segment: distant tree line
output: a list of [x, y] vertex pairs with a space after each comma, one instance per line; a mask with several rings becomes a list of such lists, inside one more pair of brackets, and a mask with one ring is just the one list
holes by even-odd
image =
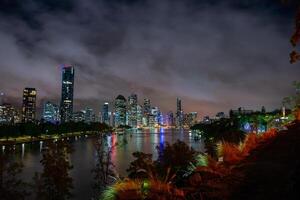
[[59, 124], [45, 123], [32, 123], [28, 122], [30, 123], [23, 123], [12, 125], [0, 125], [0, 138], [18, 137], [23, 136], [27, 136], [38, 137], [42, 135], [50, 135], [61, 134], [78, 132], [97, 131], [101, 131], [110, 130], [110, 127], [108, 125], [101, 123], [92, 123], [88, 124], [83, 122], [71, 122]]

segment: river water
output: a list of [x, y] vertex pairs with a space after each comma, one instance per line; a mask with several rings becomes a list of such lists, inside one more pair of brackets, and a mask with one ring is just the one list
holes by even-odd
[[[122, 176], [126, 176], [126, 170], [133, 159], [132, 153], [136, 151], [140, 151], [153, 154], [153, 158], [157, 159], [157, 152], [156, 147], [161, 146], [166, 142], [171, 144], [179, 140], [183, 141], [197, 151], [204, 151], [204, 146], [203, 141], [194, 139], [189, 130], [154, 129], [153, 130], [139, 131], [123, 135], [115, 135], [107, 136], [111, 144], [116, 143], [120, 144], [112, 151], [112, 160], [115, 165], [116, 172]], [[73, 179], [74, 188], [71, 193], [75, 196], [71, 199], [79, 200], [90, 199], [92, 192], [93, 175], [91, 171], [94, 167], [96, 162], [95, 155], [95, 151], [93, 143], [93, 137], [87, 137], [84, 136], [76, 138], [70, 138], [70, 142], [73, 147], [74, 151], [71, 156], [71, 161], [74, 168], [71, 171], [71, 175]], [[22, 160], [24, 166], [22, 174], [23, 179], [28, 182], [32, 181], [32, 178], [35, 172], [41, 172], [42, 168], [40, 161], [42, 157], [41, 150], [43, 145], [42, 141], [30, 144], [19, 144], [16, 149], [19, 149], [18, 158]]]

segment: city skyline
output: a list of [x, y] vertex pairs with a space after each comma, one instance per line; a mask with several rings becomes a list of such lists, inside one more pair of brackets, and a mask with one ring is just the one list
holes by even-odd
[[[0, 50], [0, 91], [5, 93], [11, 102], [20, 106], [19, 98], [24, 87], [34, 87], [39, 91], [38, 104], [39, 114], [42, 110], [41, 101], [51, 100], [58, 104], [60, 100], [60, 66], [63, 62], [78, 66], [75, 72], [79, 74], [75, 81], [74, 110], [79, 110], [89, 106], [98, 111], [100, 105], [120, 94], [127, 97], [132, 93], [138, 94], [141, 99], [148, 98], [165, 112], [176, 109], [176, 103], [171, 103], [178, 97], [184, 100], [186, 112], [198, 111], [199, 116], [212, 115], [221, 111], [225, 112], [232, 108], [241, 107], [258, 110], [264, 105], [268, 111], [280, 107], [282, 98], [292, 94], [292, 80], [297, 80], [300, 68], [289, 64], [290, 43], [289, 38], [292, 32], [292, 6], [275, 3], [271, 0], [238, 2], [231, 0], [225, 1], [210, 1], [210, 3], [199, 1], [191, 1], [191, 5], [178, 1], [165, 0], [159, 1], [93, 1], [63, 1], [59, 4], [52, 5], [47, 1], [40, 2], [33, 0], [31, 4], [3, 5], [0, 10], [0, 15], [3, 20], [0, 24], [1, 45]], [[217, 16], [218, 11], [222, 12], [222, 19]], [[110, 12], [118, 9], [121, 12]], [[21, 8], [16, 12], [15, 7]], [[15, 11], [8, 14], [10, 9]], [[114, 2], [112, 6], [109, 2]]]

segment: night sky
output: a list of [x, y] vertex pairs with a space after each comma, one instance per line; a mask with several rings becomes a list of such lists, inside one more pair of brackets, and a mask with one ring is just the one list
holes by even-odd
[[60, 63], [72, 64], [76, 65], [75, 100], [75, 108], [80, 109], [88, 105], [99, 111], [102, 101], [112, 101], [119, 93], [127, 97], [131, 92], [138, 93], [140, 104], [143, 98], [150, 98], [153, 104], [160, 107], [164, 111], [175, 110], [177, 97], [182, 98], [184, 111], [196, 111], [202, 115], [212, 115], [219, 111], [227, 112], [231, 108], [244, 107], [250, 109], [260, 109], [263, 105], [269, 110], [280, 107], [282, 98], [292, 93], [292, 81], [299, 80], [300, 70], [299, 63], [292, 66], [289, 62], [289, 54], [292, 48], [288, 40], [293, 31], [293, 17], [295, 13], [292, 5], [284, 5], [278, 0], [226, 0], [222, 1], [212, 0], [151, 0], [147, 1], [95, 0], [0, 0], [0, 91], [5, 92], [8, 100], [20, 106], [22, 99], [22, 91], [24, 87], [37, 87], [39, 100], [53, 100], [59, 102], [61, 87], [61, 78]]

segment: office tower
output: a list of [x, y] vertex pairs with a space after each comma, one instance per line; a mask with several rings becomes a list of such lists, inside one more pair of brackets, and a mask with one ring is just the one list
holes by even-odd
[[151, 113], [151, 108], [150, 99], [144, 99], [143, 110], [143, 125], [145, 126], [149, 126], [149, 116]]
[[186, 114], [184, 118], [184, 126], [188, 128], [189, 128], [197, 123], [197, 112], [191, 112], [187, 114]]
[[83, 111], [84, 115], [84, 119], [85, 123], [90, 123], [95, 122], [95, 116], [94, 112], [92, 108], [86, 107], [87, 108]]
[[16, 123], [16, 117], [18, 117], [18, 114], [16, 110], [11, 104], [4, 103], [0, 105], [0, 124], [12, 124]]
[[85, 112], [81, 111], [77, 111], [79, 112], [74, 112], [73, 117], [74, 122], [84, 122], [85, 120]]
[[183, 124], [183, 113], [182, 108], [181, 99], [177, 98], [177, 104], [176, 119], [176, 126], [179, 128], [181, 128]]
[[101, 114], [102, 118], [102, 123], [104, 123], [108, 125], [110, 124], [109, 115], [109, 103], [107, 102], [105, 102], [102, 107], [102, 114], [101, 112], [102, 116]]
[[137, 127], [140, 128], [143, 126], [143, 115], [142, 106], [141, 105], [137, 105]]
[[61, 116], [61, 121], [62, 123], [71, 121], [72, 120], [73, 110], [73, 103], [74, 83], [74, 67], [70, 65], [63, 65], [62, 68], [62, 81], [61, 100], [61, 106], [60, 104], [61, 110], [60, 108]]
[[172, 111], [168, 112], [166, 119], [166, 125], [170, 127], [174, 126], [174, 116]]
[[126, 100], [124, 96], [120, 95], [119, 94], [115, 100], [115, 122], [114, 122], [116, 127], [120, 126], [121, 125], [126, 125]]
[[151, 111], [151, 115], [154, 117], [155, 125], [155, 126], [159, 125], [159, 123], [160, 117], [159, 119], [160, 115], [160, 112], [158, 107], [152, 107]]
[[137, 126], [137, 101], [138, 103], [137, 95], [135, 94], [131, 94], [128, 98], [128, 125], [132, 127], [132, 128], [136, 128]]
[[42, 119], [43, 118], [46, 122], [55, 123], [53, 124], [60, 122], [60, 117], [59, 106], [48, 101], [44, 104], [43, 115]]
[[34, 122], [36, 119], [36, 97], [37, 93], [35, 88], [25, 88], [23, 91], [23, 97], [22, 114], [22, 121], [23, 123], [30, 122]]

